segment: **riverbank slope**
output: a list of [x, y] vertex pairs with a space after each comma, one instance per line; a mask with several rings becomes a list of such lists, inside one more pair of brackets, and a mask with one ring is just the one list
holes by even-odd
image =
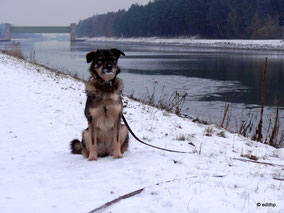
[[1, 212], [88, 212], [114, 199], [139, 189], [143, 189], [140, 193], [107, 207], [106, 212], [235, 212], [284, 212], [284, 184], [284, 149], [276, 149], [227, 132], [214, 126], [202, 125], [166, 112], [147, 106], [124, 97], [124, 111], [126, 118], [136, 134], [145, 141], [164, 148], [190, 152], [192, 154], [178, 154], [161, 151], [140, 144], [130, 135], [130, 148], [122, 159], [114, 160], [110, 157], [102, 158], [91, 162], [79, 155], [70, 154], [69, 143], [72, 139], [81, 137], [81, 130], [88, 126], [83, 113], [86, 99], [84, 91], [84, 84], [70, 77], [50, 72], [42, 67], [0, 53], [0, 133], [1, 137], [0, 148], [1, 152], [0, 159], [0, 200]]

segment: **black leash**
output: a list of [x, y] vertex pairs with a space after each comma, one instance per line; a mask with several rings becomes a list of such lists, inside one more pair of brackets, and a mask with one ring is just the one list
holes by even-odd
[[149, 144], [145, 142], [144, 142], [137, 137], [132, 130], [126, 120], [123, 114], [122, 113], [122, 118], [126, 126], [134, 138], [139, 142], [145, 145], [149, 146], [153, 148], [159, 149], [165, 151], [177, 153], [188, 154], [193, 154], [193, 152], [187, 152], [172, 150], [159, 147]]

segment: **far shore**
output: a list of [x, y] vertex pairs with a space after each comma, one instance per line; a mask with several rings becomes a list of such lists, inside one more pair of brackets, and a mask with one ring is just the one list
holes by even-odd
[[176, 46], [197, 48], [201, 48], [224, 49], [247, 50], [277, 51], [284, 51], [284, 41], [279, 39], [271, 40], [237, 40], [231, 39], [233, 40], [225, 39], [227, 40], [206, 39], [184, 38], [170, 38], [148, 37], [129, 38], [119, 37], [98, 37], [88, 38], [84, 37], [83, 39], [86, 41], [101, 42], [112, 42], [124, 44], [136, 44], [155, 45], [159, 45], [157, 46], [163, 45]]

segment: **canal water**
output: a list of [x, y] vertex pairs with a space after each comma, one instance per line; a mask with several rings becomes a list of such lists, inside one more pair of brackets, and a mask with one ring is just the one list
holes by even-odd
[[[164, 94], [170, 95], [175, 91], [188, 94], [182, 111], [194, 118], [202, 119], [219, 124], [221, 122], [224, 111], [225, 103], [230, 103], [232, 116], [230, 127], [235, 130], [242, 120], [246, 120], [248, 116], [253, 114], [259, 115], [261, 101], [262, 81], [265, 58], [268, 57], [265, 99], [265, 112], [266, 128], [270, 119], [274, 120], [275, 110], [275, 97], [279, 95], [280, 117], [280, 123], [284, 125], [284, 52], [262, 51], [249, 51], [194, 48], [175, 46], [158, 46], [141, 44], [141, 45], [95, 42], [78, 42], [71, 45], [69, 41], [65, 41], [47, 40], [43, 41], [21, 40], [19, 42], [24, 53], [28, 58], [34, 51], [37, 62], [59, 69], [65, 72], [76, 73], [80, 78], [88, 79], [89, 75], [88, 70], [89, 66], [86, 62], [85, 57], [86, 53], [94, 49], [105, 48], [117, 48], [123, 51], [127, 56], [119, 58], [119, 65], [122, 71], [120, 75], [124, 82], [125, 86], [124, 93], [128, 95], [132, 94], [136, 97], [142, 98], [152, 93], [155, 86], [156, 101]], [[0, 44], [0, 48], [4, 49], [4, 44]]]

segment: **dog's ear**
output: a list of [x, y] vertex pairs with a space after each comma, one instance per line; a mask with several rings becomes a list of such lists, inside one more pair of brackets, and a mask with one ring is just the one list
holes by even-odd
[[121, 50], [114, 48], [112, 49], [111, 49], [114, 54], [118, 57], [120, 57], [120, 55], [121, 55], [125, 56], [124, 52], [121, 51]]
[[90, 52], [86, 55], [86, 59], [87, 63], [88, 63], [92, 62], [95, 57], [95, 56], [98, 52], [98, 50], [92, 50], [94, 51]]

